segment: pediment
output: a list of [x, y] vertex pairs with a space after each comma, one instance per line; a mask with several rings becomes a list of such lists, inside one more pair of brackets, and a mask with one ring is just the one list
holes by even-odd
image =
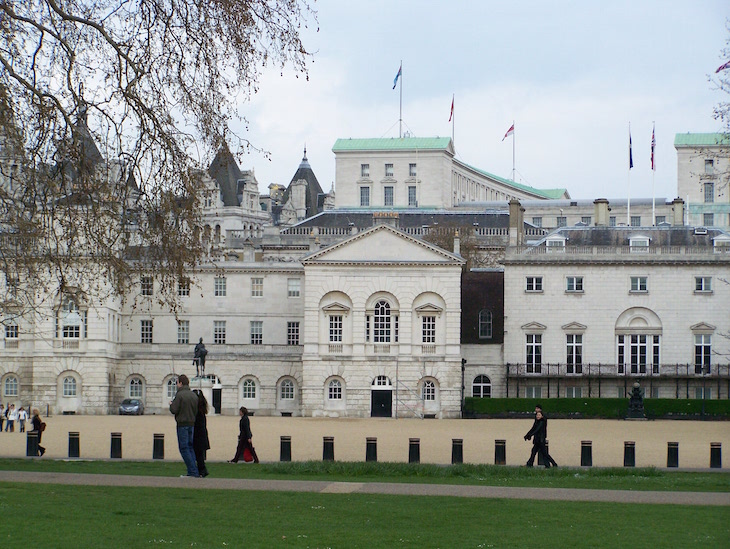
[[443, 312], [443, 308], [430, 303], [428, 303], [415, 308], [416, 313], [421, 316], [432, 315], [440, 316]]
[[538, 322], [531, 322], [521, 326], [522, 330], [527, 331], [545, 331], [548, 327]]
[[716, 329], [716, 327], [703, 322], [690, 326], [690, 330], [693, 332], [702, 333], [713, 333]]
[[568, 332], [584, 332], [587, 328], [587, 326], [576, 322], [572, 322], [561, 326], [561, 330]]
[[341, 314], [345, 315], [349, 314], [350, 309], [349, 307], [338, 302], [334, 302], [323, 307], [322, 306], [322, 311], [326, 314]]

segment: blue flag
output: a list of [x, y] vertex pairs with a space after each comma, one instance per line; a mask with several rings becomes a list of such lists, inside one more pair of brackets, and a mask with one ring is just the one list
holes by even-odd
[[399, 68], [399, 69], [394, 80], [393, 88], [391, 89], [395, 89], [399, 78], [401, 77], [402, 71], [402, 64]]
[[632, 146], [631, 135], [631, 133], [629, 136], [629, 167], [630, 169], [633, 168]]

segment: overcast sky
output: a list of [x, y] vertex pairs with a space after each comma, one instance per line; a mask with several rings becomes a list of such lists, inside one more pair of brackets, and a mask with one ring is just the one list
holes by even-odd
[[[652, 197], [650, 154], [652, 123], [656, 124], [656, 171], [654, 175], [655, 197], [676, 197], [676, 153], [673, 145], [675, 133], [720, 131], [722, 126], [712, 118], [714, 106], [729, 99], [707, 79], [724, 60], [721, 53], [729, 36], [730, 1], [724, 0], [599, 0], [483, 1], [387, 0], [317, 0], [319, 32], [304, 31], [305, 46], [315, 53], [308, 81], [288, 71], [270, 70], [264, 74], [258, 94], [248, 103], [241, 103], [240, 112], [250, 120], [247, 136], [254, 144], [271, 152], [271, 161], [254, 152], [241, 161], [241, 169], [254, 169], [262, 194], [271, 182], [288, 185], [299, 164], [305, 144], [310, 163], [325, 193], [334, 183], [335, 159], [332, 147], [337, 138], [399, 137], [399, 89], [391, 89], [402, 59], [403, 129], [416, 137], [451, 136], [450, 107], [455, 96], [454, 137], [458, 159], [499, 176], [512, 177], [512, 138], [501, 139], [515, 120], [516, 181], [540, 188], [566, 187], [574, 199]], [[634, 169], [628, 170], [629, 123], [633, 142]]]

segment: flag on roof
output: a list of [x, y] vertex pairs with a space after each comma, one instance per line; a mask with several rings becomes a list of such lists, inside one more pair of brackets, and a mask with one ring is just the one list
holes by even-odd
[[633, 164], [632, 147], [632, 142], [631, 135], [629, 132], [629, 169], [633, 168]]
[[401, 64], [394, 80], [393, 88], [391, 89], [395, 89], [399, 78], [401, 77], [402, 73], [402, 64]]
[[450, 113], [449, 122], [452, 120], [454, 112], [454, 98], [452, 95], [452, 101]]
[[655, 132], [654, 125], [652, 130], [651, 149], [651, 169], [655, 171], [656, 168], [655, 163], [655, 147], [656, 143], [655, 138]]
[[720, 72], [729, 68], [730, 68], [730, 61], [727, 61], [727, 62], [720, 66], [715, 72], [716, 74]]
[[508, 136], [513, 135], [514, 131], [514, 122], [509, 129], [507, 131], [504, 136], [502, 141], [508, 137]]

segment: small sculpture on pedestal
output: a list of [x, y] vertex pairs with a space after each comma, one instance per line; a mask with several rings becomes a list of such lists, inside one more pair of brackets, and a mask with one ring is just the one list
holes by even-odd
[[205, 366], [206, 356], [208, 352], [203, 343], [203, 338], [201, 337], [198, 344], [196, 344], [194, 351], [193, 365], [197, 366], [196, 367], [196, 373], [197, 377], [203, 377], [205, 374]]
[[631, 393], [627, 418], [630, 419], [647, 419], [644, 411], [643, 396], [639, 382], [635, 382]]

